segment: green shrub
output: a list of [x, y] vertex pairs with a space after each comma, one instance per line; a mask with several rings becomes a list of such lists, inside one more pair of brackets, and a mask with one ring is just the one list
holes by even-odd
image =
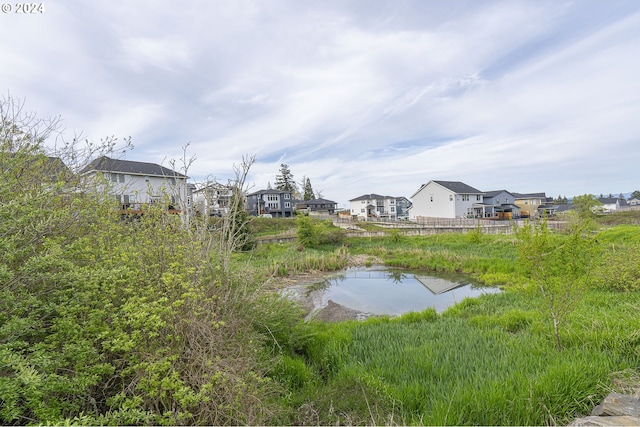
[[605, 289], [612, 289], [622, 291], [636, 291], [640, 290], [640, 245], [635, 244], [619, 247], [616, 249], [607, 249], [598, 262], [589, 280], [594, 286]]
[[309, 216], [302, 215], [297, 217], [297, 235], [298, 241], [302, 246], [311, 248], [315, 247], [319, 244], [320, 240], [319, 235], [319, 231], [317, 227], [313, 222]]
[[466, 233], [467, 239], [470, 243], [475, 244], [480, 243], [482, 242], [483, 232], [481, 225], [478, 225], [475, 229], [471, 230]]

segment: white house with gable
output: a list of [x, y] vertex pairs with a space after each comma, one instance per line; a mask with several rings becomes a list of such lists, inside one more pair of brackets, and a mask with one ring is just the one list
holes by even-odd
[[92, 161], [89, 165], [82, 169], [80, 173], [92, 190], [103, 192], [116, 201], [125, 209], [139, 209], [143, 204], [160, 203], [167, 203], [169, 209], [181, 210], [190, 208], [191, 200], [187, 183], [187, 176], [157, 164], [116, 159], [103, 156]]
[[377, 195], [379, 194], [366, 194], [350, 200], [350, 212], [352, 216], [357, 217], [362, 220], [379, 219], [384, 218], [396, 220], [397, 216], [397, 210], [396, 197]]
[[410, 210], [410, 219], [415, 220], [420, 217], [449, 218], [483, 217], [482, 210], [483, 192], [459, 181], [450, 181], [432, 180], [422, 186], [411, 196], [412, 206]]

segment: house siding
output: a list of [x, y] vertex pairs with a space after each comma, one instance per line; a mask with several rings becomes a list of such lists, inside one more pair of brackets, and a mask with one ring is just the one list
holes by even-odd
[[[453, 192], [435, 183], [430, 182], [417, 192], [412, 199], [411, 219], [421, 216], [427, 217], [448, 218], [454, 218], [461, 214], [457, 213], [462, 211], [463, 207], [457, 207]], [[450, 195], [454, 199], [450, 201]]]
[[186, 178], [176, 177], [165, 177], [138, 175], [115, 172], [94, 172], [87, 174], [87, 179], [93, 181], [98, 191], [107, 193], [115, 200], [119, 201], [123, 208], [138, 208], [142, 205], [157, 202], [163, 202], [166, 195], [169, 202], [177, 209], [188, 206], [190, 201], [188, 195]]
[[[431, 181], [421, 187], [412, 197], [412, 207], [410, 213], [410, 218], [415, 219], [419, 217], [448, 218], [458, 218], [476, 214], [474, 204], [482, 203], [482, 193], [477, 190], [462, 183], [456, 182], [446, 182], [446, 186], [442, 184], [445, 181]], [[461, 192], [454, 191], [455, 188], [462, 188]]]
[[291, 217], [293, 214], [294, 201], [291, 192], [281, 192], [277, 190], [263, 190], [247, 196], [247, 206], [248, 210], [251, 215], [259, 215], [267, 213], [277, 217]]
[[397, 218], [396, 197], [384, 196], [373, 194], [368, 194], [350, 200], [350, 214], [361, 219], [367, 220], [369, 216], [378, 217], [383, 217], [393, 219]]

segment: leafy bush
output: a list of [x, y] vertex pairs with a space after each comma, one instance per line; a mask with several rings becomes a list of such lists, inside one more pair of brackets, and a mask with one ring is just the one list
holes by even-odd
[[640, 245], [635, 244], [621, 247], [615, 250], [609, 249], [604, 252], [602, 256], [589, 279], [594, 286], [605, 289], [612, 289], [622, 291], [636, 291], [640, 290]]
[[[59, 172], [43, 149], [45, 133], [36, 128], [25, 128], [25, 121], [12, 122], [21, 112], [3, 110], [9, 104], [0, 102], [0, 166], [4, 175], [0, 183], [0, 403], [0, 424], [57, 424], [68, 423], [122, 425], [267, 424], [280, 409], [274, 398], [282, 389], [265, 375], [272, 367], [274, 337], [287, 337], [291, 319], [281, 315], [280, 301], [256, 298], [256, 287], [238, 271], [231, 272], [210, 262], [212, 239], [220, 239], [195, 220], [187, 228], [178, 216], [152, 205], [136, 220], [122, 221], [113, 203], [93, 188], [84, 188], [76, 175]], [[260, 325], [252, 322], [255, 313], [262, 321]]]
[[344, 231], [337, 227], [333, 226], [332, 221], [328, 220], [319, 222], [314, 222], [310, 217], [303, 215], [297, 217], [297, 222], [298, 226], [297, 231], [297, 235], [298, 241], [303, 247], [314, 248], [324, 244], [338, 244], [344, 241]]
[[297, 217], [297, 235], [298, 241], [302, 246], [307, 247], [316, 247], [319, 243], [319, 230], [313, 222], [310, 217], [303, 215]]

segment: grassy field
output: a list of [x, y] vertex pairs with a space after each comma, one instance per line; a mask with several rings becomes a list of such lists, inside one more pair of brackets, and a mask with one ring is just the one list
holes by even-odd
[[[598, 249], [586, 290], [576, 297], [574, 308], [566, 318], [561, 331], [563, 347], [560, 351], [554, 345], [552, 325], [542, 296], [518, 267], [518, 243], [513, 236], [452, 234], [423, 237], [390, 236], [376, 239], [350, 239], [344, 247], [293, 251], [294, 246], [264, 247], [264, 254], [255, 253], [252, 262], [290, 267], [301, 260], [309, 267], [311, 258], [335, 257], [341, 261], [354, 254], [377, 256], [387, 265], [434, 271], [453, 271], [471, 274], [487, 283], [501, 285], [505, 292], [466, 300], [439, 315], [430, 309], [396, 318], [381, 318], [332, 324], [316, 322], [298, 324], [278, 342], [279, 363], [275, 364], [271, 376], [289, 390], [282, 404], [290, 409], [281, 422], [288, 424], [418, 424], [441, 425], [560, 425], [587, 413], [611, 390], [623, 391], [632, 385], [640, 362], [640, 318], [637, 314], [640, 303], [640, 261], [627, 255], [639, 252], [640, 226], [620, 225], [606, 228], [597, 235]], [[613, 271], [625, 272], [624, 286], [615, 285], [619, 280], [608, 280]], [[338, 261], [326, 269], [340, 268]], [[565, 236], [556, 236], [561, 245]]]

